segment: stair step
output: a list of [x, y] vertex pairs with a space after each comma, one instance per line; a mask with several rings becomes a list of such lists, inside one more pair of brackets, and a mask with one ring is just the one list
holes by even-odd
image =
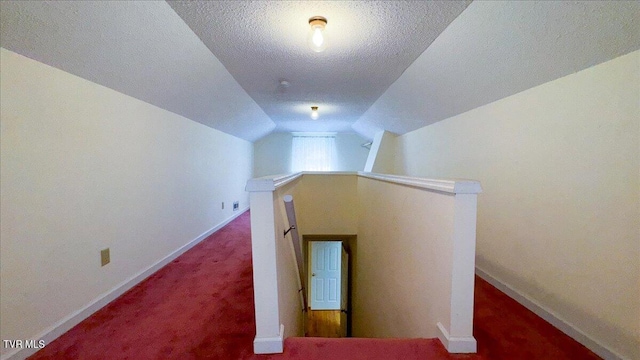
[[290, 337], [285, 340], [283, 353], [281, 359], [305, 359], [310, 360], [321, 359], [384, 360], [399, 359], [404, 360], [423, 359], [427, 360], [434, 359], [462, 359], [477, 360], [481, 358], [476, 355], [450, 355], [438, 339], [359, 338], [330, 338], [308, 337]]

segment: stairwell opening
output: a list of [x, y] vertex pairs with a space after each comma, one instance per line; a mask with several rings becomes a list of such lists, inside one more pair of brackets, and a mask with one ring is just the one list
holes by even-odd
[[[357, 236], [352, 234], [314, 234], [312, 235], [303, 235], [303, 251], [305, 258], [308, 289], [306, 289], [309, 301], [305, 314], [304, 321], [305, 336], [312, 337], [352, 337], [352, 303], [356, 264], [357, 264]], [[335, 309], [327, 310], [314, 308], [312, 300], [313, 271], [314, 261], [312, 253], [314, 242], [334, 242], [342, 244], [342, 248], [346, 254], [348, 258], [346, 269], [346, 276], [341, 276], [341, 281], [346, 278], [346, 284], [339, 284], [346, 289], [346, 303], [341, 305], [339, 309]]]

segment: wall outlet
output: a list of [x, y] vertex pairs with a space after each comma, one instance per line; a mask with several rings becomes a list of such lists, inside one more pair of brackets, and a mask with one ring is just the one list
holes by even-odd
[[225, 206], [224, 202], [222, 202], [222, 207], [221, 207], [224, 211]]
[[110, 249], [108, 248], [101, 250], [100, 255], [101, 253], [101, 266], [104, 266], [110, 263]]
[[233, 211], [235, 211], [239, 209], [239, 201], [235, 201], [234, 203], [233, 201]]

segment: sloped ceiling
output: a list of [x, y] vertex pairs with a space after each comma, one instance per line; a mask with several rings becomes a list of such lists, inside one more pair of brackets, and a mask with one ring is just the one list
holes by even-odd
[[0, 6], [0, 46], [7, 49], [102, 85], [230, 134], [252, 141], [270, 132], [276, 125], [239, 85], [225, 68], [166, 2], [160, 1], [1, 1]]
[[[123, 1], [1, 1], [0, 6], [0, 46], [236, 136], [253, 141], [273, 131], [356, 131], [370, 138], [381, 128], [401, 134], [608, 60], [640, 48], [640, 2], [556, 1], [501, 2], [363, 1]], [[315, 15], [327, 16], [330, 46], [324, 53], [314, 53], [306, 46], [307, 19]], [[320, 120], [309, 120], [311, 105], [320, 105]], [[281, 80], [288, 80], [290, 87], [278, 86]]]
[[640, 48], [640, 2], [606, 1], [526, 1], [482, 2], [476, 1], [469, 6], [429, 47], [353, 126], [357, 131], [369, 137], [381, 129], [402, 134], [450, 117], [631, 52]]

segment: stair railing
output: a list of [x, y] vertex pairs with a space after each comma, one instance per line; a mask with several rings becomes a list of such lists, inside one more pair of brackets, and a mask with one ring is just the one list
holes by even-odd
[[297, 227], [297, 223], [293, 198], [290, 194], [283, 197], [287, 216], [290, 227], [284, 233], [284, 237], [291, 231], [291, 240], [293, 244], [296, 261], [300, 283], [300, 289], [298, 290], [301, 296], [302, 310], [306, 312], [307, 306], [305, 283], [305, 272], [304, 259], [302, 251], [301, 244]]

